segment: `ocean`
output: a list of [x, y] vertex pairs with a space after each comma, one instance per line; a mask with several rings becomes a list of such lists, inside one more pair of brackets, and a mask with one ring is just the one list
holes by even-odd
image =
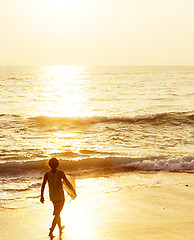
[[33, 67], [1, 67], [0, 68], [0, 165], [0, 208], [16, 209], [39, 201], [40, 189], [43, 173], [47, 170], [46, 161], [52, 157], [57, 157], [61, 163], [60, 168], [77, 178], [78, 191], [83, 192], [85, 188], [82, 179], [110, 177], [117, 174], [121, 177], [135, 171], [149, 174], [160, 171], [172, 171], [182, 173], [194, 171], [194, 66], [188, 66], [83, 66], [55, 66]]

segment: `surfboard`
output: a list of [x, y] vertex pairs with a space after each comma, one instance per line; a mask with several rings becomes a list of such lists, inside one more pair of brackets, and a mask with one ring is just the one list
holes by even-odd
[[[75, 196], [76, 191], [76, 187], [75, 178], [73, 176], [67, 175], [66, 176], [66, 177], [72, 186], [74, 190], [73, 192], [72, 189], [70, 189], [66, 184], [64, 180], [63, 183], [64, 188], [68, 195], [70, 195], [73, 201], [76, 197], [76, 194]], [[74, 192], [75, 190], [75, 193]]]

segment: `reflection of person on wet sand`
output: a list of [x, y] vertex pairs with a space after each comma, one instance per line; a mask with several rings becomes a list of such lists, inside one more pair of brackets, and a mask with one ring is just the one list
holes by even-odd
[[59, 228], [59, 233], [61, 236], [64, 226], [61, 226], [61, 221], [60, 214], [62, 210], [64, 205], [65, 199], [64, 193], [62, 185], [62, 180], [64, 180], [67, 186], [74, 192], [74, 196], [76, 196], [76, 194], [72, 186], [68, 180], [67, 179], [64, 172], [60, 170], [57, 169], [59, 165], [59, 161], [55, 158], [51, 158], [48, 163], [48, 164], [51, 169], [51, 170], [45, 173], [41, 189], [41, 197], [40, 199], [41, 203], [44, 203], [44, 191], [46, 182], [48, 181], [49, 189], [49, 195], [54, 207], [54, 211], [53, 213], [54, 217], [52, 223], [49, 234], [49, 236], [51, 239], [55, 236], [52, 235], [56, 225], [57, 224]]

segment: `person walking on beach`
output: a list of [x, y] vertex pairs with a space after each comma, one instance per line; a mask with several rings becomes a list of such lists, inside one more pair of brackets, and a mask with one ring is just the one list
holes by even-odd
[[54, 230], [56, 225], [58, 225], [59, 229], [59, 233], [61, 236], [64, 226], [61, 226], [61, 219], [60, 214], [63, 208], [65, 201], [64, 191], [63, 188], [62, 184], [62, 180], [64, 180], [67, 186], [71, 189], [74, 194], [70, 197], [74, 198], [76, 197], [76, 193], [73, 187], [69, 181], [68, 180], [64, 172], [60, 170], [57, 169], [59, 165], [59, 160], [56, 158], [51, 158], [48, 162], [49, 168], [50, 166], [50, 171], [47, 171], [44, 176], [41, 188], [41, 195], [40, 202], [44, 204], [44, 192], [45, 186], [48, 180], [49, 192], [49, 197], [53, 204], [54, 210], [53, 214], [54, 216], [50, 230], [49, 235], [49, 236], [52, 240], [53, 236], [53, 232]]

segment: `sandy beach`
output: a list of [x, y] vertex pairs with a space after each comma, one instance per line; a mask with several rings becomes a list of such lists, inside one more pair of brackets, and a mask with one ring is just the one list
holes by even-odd
[[[194, 221], [193, 217], [194, 213], [193, 203], [194, 189], [194, 174], [190, 173], [160, 172], [148, 173], [150, 174], [134, 172], [123, 174], [116, 174], [110, 177], [89, 178], [77, 179], [77, 190], [78, 196], [76, 200], [68, 203], [68, 196], [65, 206], [61, 215], [62, 223], [66, 226], [63, 234], [62, 239], [67, 240], [80, 240], [85, 239], [95, 240], [99, 239], [106, 240], [112, 239], [119, 240], [126, 240], [130, 239], [137, 240], [159, 240], [163, 239], [168, 240], [174, 239], [179, 240], [190, 240], [194, 239]], [[52, 220], [52, 205], [47, 197], [44, 206], [40, 203], [37, 197], [33, 202], [29, 202], [29, 207], [14, 209], [1, 209], [1, 231], [0, 229], [1, 240], [41, 240], [48, 239], [48, 229]], [[53, 234], [59, 239], [57, 228]]]

